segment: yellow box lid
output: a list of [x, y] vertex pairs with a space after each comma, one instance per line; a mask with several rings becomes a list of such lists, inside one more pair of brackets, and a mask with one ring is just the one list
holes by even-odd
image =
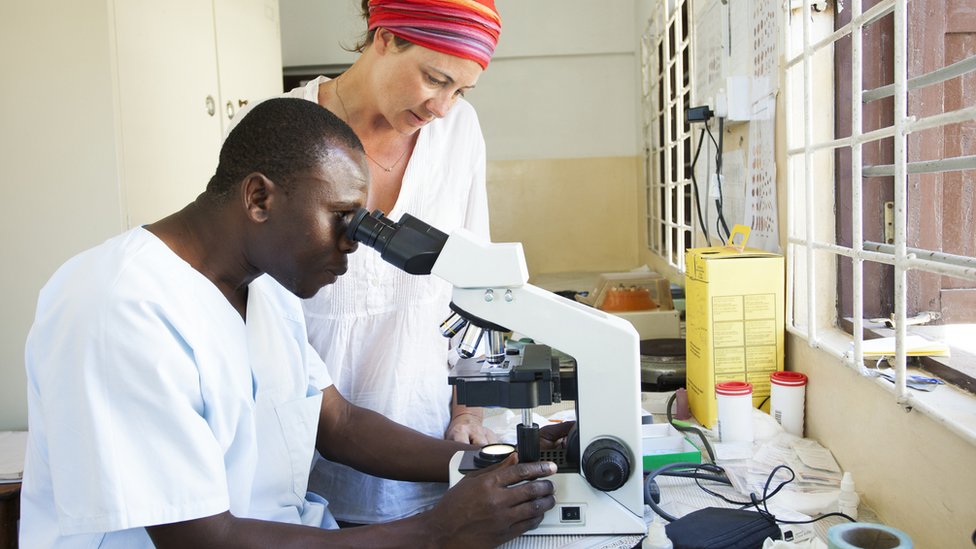
[[750, 232], [750, 227], [736, 224], [733, 229], [725, 246], [717, 246], [694, 248], [686, 250], [685, 260], [687, 277], [697, 280], [707, 281], [707, 262], [724, 259], [739, 258], [758, 258], [781, 257], [779, 254], [759, 249], [746, 247]]

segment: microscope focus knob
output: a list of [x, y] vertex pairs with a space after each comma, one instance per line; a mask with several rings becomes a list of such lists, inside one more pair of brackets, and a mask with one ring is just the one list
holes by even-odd
[[588, 445], [583, 455], [582, 462], [583, 473], [590, 485], [601, 491], [612, 491], [621, 488], [626, 482], [631, 474], [632, 466], [630, 454], [624, 445], [612, 439], [597, 439]]

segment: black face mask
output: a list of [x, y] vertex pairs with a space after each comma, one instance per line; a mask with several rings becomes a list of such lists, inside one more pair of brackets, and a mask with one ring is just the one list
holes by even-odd
[[775, 522], [755, 511], [709, 507], [688, 514], [666, 525], [666, 533], [676, 549], [760, 549], [767, 538], [775, 540], [782, 539], [781, 530]]

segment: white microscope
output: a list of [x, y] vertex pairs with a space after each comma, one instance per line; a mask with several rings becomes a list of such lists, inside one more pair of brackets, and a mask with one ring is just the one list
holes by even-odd
[[[517, 450], [521, 461], [549, 460], [558, 464], [558, 472], [549, 478], [555, 485], [556, 505], [530, 535], [645, 534], [641, 461], [639, 339], [634, 327], [627, 321], [527, 284], [528, 275], [521, 243], [496, 244], [488, 242], [463, 229], [448, 235], [405, 213], [397, 224], [377, 210], [371, 214], [360, 208], [348, 227], [347, 236], [379, 251], [383, 259], [411, 274], [434, 274], [453, 285], [452, 314], [440, 327], [445, 336], [463, 333], [458, 353], [464, 357], [453, 370], [448, 381], [456, 387], [458, 402], [470, 406], [497, 406], [522, 410], [523, 423], [519, 425]], [[564, 450], [540, 450], [538, 427], [532, 423], [531, 408], [563, 400], [575, 400], [577, 425]], [[463, 478], [463, 473], [485, 464], [483, 451], [458, 452], [451, 463], [451, 486]], [[546, 345], [529, 345], [520, 351], [506, 347], [506, 334], [516, 332]], [[553, 347], [575, 359], [575, 367], [563, 372], [552, 352]], [[487, 349], [484, 358], [474, 356], [484, 336]]]

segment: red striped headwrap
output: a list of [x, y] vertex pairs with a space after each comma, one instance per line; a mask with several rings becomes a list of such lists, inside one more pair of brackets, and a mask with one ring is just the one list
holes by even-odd
[[494, 4], [494, 0], [369, 0], [368, 30], [373, 30], [378, 27], [386, 28], [396, 36], [432, 50], [475, 61], [484, 69], [488, 65], [498, 40], [501, 28], [501, 21]]

